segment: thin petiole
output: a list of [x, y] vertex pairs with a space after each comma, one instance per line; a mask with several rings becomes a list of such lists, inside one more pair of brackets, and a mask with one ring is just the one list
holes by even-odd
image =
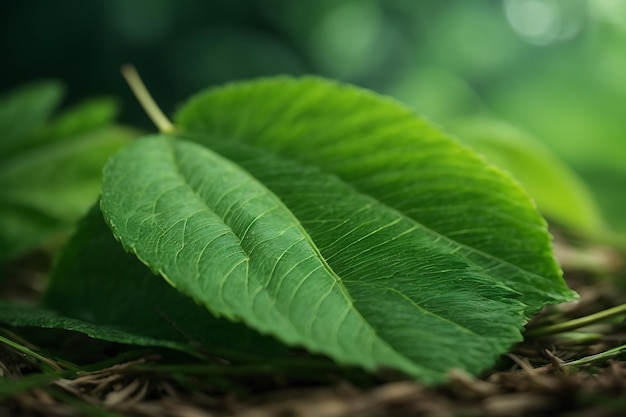
[[174, 126], [158, 106], [143, 82], [134, 66], [130, 64], [124, 64], [121, 69], [122, 74], [139, 102], [147, 114], [162, 134], [163, 133], [172, 133], [174, 130]]

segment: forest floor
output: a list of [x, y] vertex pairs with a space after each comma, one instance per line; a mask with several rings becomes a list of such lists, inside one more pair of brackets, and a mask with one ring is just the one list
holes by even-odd
[[[301, 374], [295, 368], [278, 371], [270, 366], [240, 367], [224, 364], [224, 372], [206, 374], [198, 364], [171, 363], [161, 354], [153, 352], [135, 352], [132, 357], [123, 354], [110, 362], [78, 374], [50, 377], [6, 344], [0, 344], [0, 379], [10, 382], [10, 393], [0, 403], [0, 417], [37, 416], [115, 416], [168, 417], [336, 417], [361, 416], [365, 417], [418, 416], [438, 417], [451, 416], [477, 417], [536, 416], [600, 417], [626, 416], [626, 325], [623, 314], [582, 328], [549, 336], [528, 338], [502, 358], [496, 369], [476, 378], [457, 371], [451, 371], [449, 384], [437, 387], [428, 387], [400, 376], [383, 372], [375, 376], [353, 369], [332, 368], [307, 371]], [[575, 246], [556, 239], [556, 252], [569, 285], [581, 295], [578, 302], [548, 307], [529, 323], [528, 329], [549, 323], [561, 323], [626, 303], [626, 257], [611, 248], [599, 246]], [[34, 297], [41, 288], [41, 273], [33, 273], [32, 263], [11, 265], [11, 273], [21, 275], [19, 280], [8, 280], [1, 296]], [[0, 329], [19, 340], [22, 335], [18, 329]]]

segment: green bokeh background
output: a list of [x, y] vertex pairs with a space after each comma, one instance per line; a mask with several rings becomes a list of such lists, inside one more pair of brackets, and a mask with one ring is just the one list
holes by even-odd
[[395, 96], [445, 128], [449, 120], [488, 115], [520, 128], [541, 141], [582, 176], [591, 189], [613, 229], [626, 232], [626, 14], [626, 0], [455, 0], [433, 1], [400, 0], [63, 0], [0, 1], [0, 37], [2, 44], [1, 91], [38, 78], [58, 78], [67, 83], [70, 103], [89, 96], [105, 94], [118, 97], [123, 103], [122, 122], [153, 130], [119, 74], [120, 64], [134, 62], [162, 108], [169, 114], [191, 94], [207, 86], [263, 75], [313, 73], [354, 83]]

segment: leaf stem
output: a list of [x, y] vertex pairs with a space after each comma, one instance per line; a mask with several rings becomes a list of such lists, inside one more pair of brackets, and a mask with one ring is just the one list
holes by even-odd
[[579, 318], [555, 324], [537, 327], [527, 331], [526, 335], [529, 337], [540, 337], [564, 332], [580, 328], [622, 314], [626, 314], [626, 304], [622, 304], [617, 306]]
[[146, 87], [134, 66], [130, 64], [124, 64], [121, 69], [122, 74], [137, 99], [149, 117], [159, 130], [161, 133], [170, 133], [174, 131], [174, 126], [158, 106]]
[[52, 360], [41, 355], [25, 346], [22, 345], [0, 335], [0, 342], [8, 346], [28, 358], [46, 365], [53, 371], [62, 371], [62, 369], [57, 363]]

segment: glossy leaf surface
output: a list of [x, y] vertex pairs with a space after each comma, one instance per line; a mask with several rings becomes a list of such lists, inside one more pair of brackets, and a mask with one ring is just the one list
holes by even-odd
[[[513, 291], [485, 276], [456, 253], [461, 249], [423, 230], [408, 219], [370, 199], [364, 199], [337, 180], [319, 173], [298, 169], [311, 193], [343, 194], [340, 204], [321, 205], [335, 211], [337, 216], [326, 220], [330, 238], [316, 246], [294, 214], [266, 187], [236, 165], [205, 148], [179, 139], [153, 136], [131, 145], [106, 164], [101, 207], [114, 233], [126, 247], [178, 289], [216, 313], [246, 323], [264, 333], [270, 333], [290, 345], [303, 345], [313, 351], [327, 354], [340, 362], [358, 364], [370, 369], [382, 366], [401, 369], [427, 381], [439, 381], [450, 367], [460, 367], [476, 372], [492, 361], [495, 354], [519, 339], [519, 327], [524, 323], [523, 308]], [[285, 164], [270, 164], [274, 173], [287, 174]], [[485, 323], [495, 314], [501, 319], [486, 327]], [[327, 213], [325, 207], [316, 213], [322, 222]], [[464, 345], [464, 355], [458, 355], [459, 343]], [[334, 259], [319, 252], [334, 253]], [[471, 305], [474, 314], [466, 314]]]
[[[202, 107], [210, 120], [205, 131], [171, 137], [154, 135], [128, 147], [106, 164], [101, 208], [114, 234], [127, 248], [179, 290], [217, 314], [242, 321], [291, 345], [301, 345], [344, 362], [369, 368], [388, 367], [402, 370], [430, 383], [443, 380], [447, 371], [455, 366], [476, 373], [493, 363], [494, 358], [521, 338], [520, 331], [528, 313], [547, 303], [571, 298], [550, 255], [549, 239], [542, 219], [518, 186], [470, 152], [437, 132], [395, 104], [363, 92], [316, 80], [272, 81], [243, 85], [245, 95], [234, 86], [217, 92], [225, 108], [233, 111], [232, 131], [220, 130], [203, 97], [190, 104], [195, 118]], [[431, 196], [430, 209], [443, 205], [452, 211], [451, 201], [473, 194], [474, 200], [464, 203], [463, 219], [448, 218], [447, 234], [418, 222], [411, 210], [389, 204], [408, 194], [415, 172], [421, 175], [422, 189]], [[362, 105], [421, 127], [407, 137], [394, 128], [382, 135], [375, 132], [371, 115], [358, 123], [335, 118], [346, 102], [352, 107]], [[489, 216], [520, 234], [530, 226], [531, 243], [544, 245], [540, 254], [507, 252], [483, 239], [496, 236], [500, 230], [487, 222]], [[345, 140], [316, 159], [306, 156], [322, 126], [335, 126]], [[275, 131], [263, 116], [271, 105], [258, 102], [259, 97], [271, 98], [273, 93], [283, 109]], [[231, 101], [240, 95], [250, 97], [260, 119], [249, 107], [238, 113]], [[319, 98], [320, 87], [336, 100], [332, 113], [311, 98]], [[510, 261], [527, 255], [536, 271], [524, 270]], [[469, 229], [469, 207], [487, 213], [474, 219], [474, 227]], [[282, 94], [291, 88], [298, 95], [300, 101], [290, 102]], [[482, 247], [471, 247], [473, 229], [481, 236]], [[438, 196], [426, 185], [435, 181], [442, 187]], [[552, 273], [544, 278], [535, 273], [543, 270]], [[495, 185], [487, 192], [477, 185]], [[394, 180], [406, 186], [393, 189]], [[504, 252], [505, 260], [494, 256]], [[481, 250], [490, 246], [492, 254]], [[396, 151], [386, 156], [385, 149]]]

